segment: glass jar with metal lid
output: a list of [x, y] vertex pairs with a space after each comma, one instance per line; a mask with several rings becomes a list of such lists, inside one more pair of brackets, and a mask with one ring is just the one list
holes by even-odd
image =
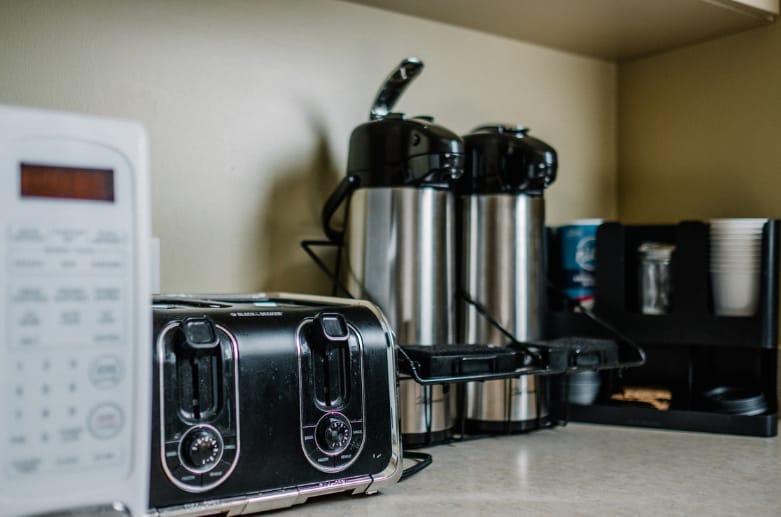
[[671, 263], [675, 246], [669, 243], [649, 242], [644, 242], [638, 248], [639, 259], [638, 263], [639, 291], [639, 297], [640, 311], [644, 314], [650, 314], [654, 315], [667, 314], [670, 310], [672, 298], [672, 272]]

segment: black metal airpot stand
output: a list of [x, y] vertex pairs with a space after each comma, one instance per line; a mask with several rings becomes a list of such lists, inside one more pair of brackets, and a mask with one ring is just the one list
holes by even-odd
[[[481, 345], [400, 346], [400, 372], [410, 376], [421, 385], [449, 384], [517, 378], [526, 375], [554, 376], [562, 375], [566, 386], [569, 374], [584, 371], [608, 370], [641, 366], [645, 361], [645, 352], [630, 339], [586, 308], [580, 306], [579, 311], [617, 339], [578, 337], [568, 337], [530, 342], [520, 342], [492, 316], [486, 308], [462, 291], [459, 296], [466, 302], [475, 307], [478, 313], [507, 337], [509, 344], [504, 347]], [[466, 438], [464, 410], [460, 415], [461, 440]], [[566, 424], [569, 416], [565, 413], [549, 424]], [[510, 415], [506, 415], [505, 433], [512, 433]], [[507, 393], [506, 407], [510, 407], [511, 394]], [[536, 428], [541, 428], [543, 423], [539, 415]], [[536, 415], [542, 414], [539, 407]]]
[[[475, 308], [488, 321], [507, 337], [509, 344], [503, 347], [476, 344], [458, 345], [396, 346], [399, 359], [399, 373], [410, 377], [423, 386], [518, 378], [525, 375], [566, 375], [577, 372], [635, 367], [645, 363], [645, 353], [632, 340], [584, 307], [579, 307], [579, 311], [617, 339], [578, 337], [568, 337], [530, 342], [520, 342], [492, 316], [488, 310], [464, 292], [459, 292], [460, 297]], [[302, 247], [315, 263], [332, 280], [332, 293], [354, 298], [351, 294], [339, 281], [338, 261], [336, 271], [331, 271], [320, 257], [312, 250], [312, 246], [342, 246], [331, 241], [307, 240], [301, 242]], [[460, 419], [461, 439], [465, 437], [464, 415], [462, 410]], [[555, 423], [567, 423], [567, 414]], [[423, 443], [415, 446], [425, 446], [431, 444]], [[507, 414], [508, 432], [510, 419]]]

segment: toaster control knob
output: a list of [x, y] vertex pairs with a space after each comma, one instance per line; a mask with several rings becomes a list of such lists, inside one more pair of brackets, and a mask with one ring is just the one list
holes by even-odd
[[337, 454], [345, 450], [351, 441], [352, 435], [352, 428], [348, 419], [340, 413], [329, 413], [322, 418], [318, 424], [316, 434], [317, 443], [320, 449], [327, 454], [332, 455]]
[[185, 467], [192, 471], [200, 473], [207, 472], [217, 465], [222, 456], [223, 450], [223, 442], [219, 433], [214, 428], [204, 426], [191, 429], [181, 441], [180, 452], [180, 456]]

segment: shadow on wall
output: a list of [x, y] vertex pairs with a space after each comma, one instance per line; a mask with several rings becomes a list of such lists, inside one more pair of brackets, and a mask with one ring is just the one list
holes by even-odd
[[[275, 181], [269, 190], [267, 197], [261, 205], [264, 209], [258, 216], [260, 237], [259, 241], [267, 248], [258, 252], [259, 256], [266, 256], [262, 286], [263, 291], [279, 291], [331, 295], [331, 284], [329, 279], [306, 254], [299, 244], [304, 239], [325, 239], [321, 225], [321, 211], [326, 200], [335, 187], [342, 173], [338, 171], [331, 154], [325, 126], [315, 119], [314, 126], [317, 142], [310, 160], [290, 170], [284, 170], [274, 174]], [[335, 263], [335, 249], [318, 247], [314, 250], [329, 266]]]

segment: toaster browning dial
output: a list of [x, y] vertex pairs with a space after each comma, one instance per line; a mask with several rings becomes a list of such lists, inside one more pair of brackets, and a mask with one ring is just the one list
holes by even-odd
[[347, 448], [350, 443], [352, 436], [352, 429], [349, 421], [342, 413], [330, 413], [323, 416], [317, 426], [316, 433], [316, 439], [318, 447], [325, 453], [329, 455], [339, 454]]
[[216, 466], [221, 458], [223, 451], [223, 442], [219, 433], [215, 429], [208, 426], [199, 426], [189, 430], [182, 439], [180, 450], [180, 460], [185, 467], [194, 472], [199, 473], [207, 472]]

